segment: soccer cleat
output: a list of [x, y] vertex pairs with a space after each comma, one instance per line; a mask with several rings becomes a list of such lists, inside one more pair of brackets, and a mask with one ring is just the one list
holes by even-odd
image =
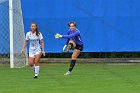
[[34, 76], [34, 79], [38, 78], [38, 76]]
[[65, 75], [70, 75], [72, 73], [69, 71], [64, 74]]

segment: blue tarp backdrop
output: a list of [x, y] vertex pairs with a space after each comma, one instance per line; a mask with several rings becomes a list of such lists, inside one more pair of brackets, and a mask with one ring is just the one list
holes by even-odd
[[2, 2], [0, 0], [0, 54], [8, 54], [10, 51], [10, 42], [9, 27], [8, 21], [9, 17], [9, 5], [8, 7], [9, 3], [8, 1]]
[[39, 27], [40, 32], [43, 34], [45, 43], [45, 50], [48, 52], [62, 52], [62, 48], [65, 43], [65, 39], [55, 39], [54, 36], [55, 33], [66, 34], [68, 29], [67, 23], [70, 21], [75, 21], [77, 24], [77, 28], [81, 31], [82, 39], [84, 43], [84, 52], [110, 52], [117, 51], [115, 52], [134, 51], [140, 51], [140, 33], [139, 29], [140, 25], [140, 0], [21, 0], [25, 31], [26, 32], [30, 30], [30, 24], [32, 21], [37, 23]]
[[[55, 39], [54, 36], [55, 33], [66, 34], [68, 29], [67, 23], [70, 21], [75, 21], [77, 24], [77, 28], [81, 31], [82, 39], [84, 43], [84, 52], [125, 52], [125, 51], [129, 52], [136, 51], [134, 52], [140, 51], [140, 37], [139, 39], [140, 33], [139, 29], [140, 25], [140, 0], [21, 0], [21, 1], [23, 16], [25, 31], [26, 32], [30, 30], [30, 24], [31, 22], [35, 22], [38, 24], [40, 32], [43, 34], [44, 38], [45, 46], [45, 50], [48, 52], [62, 52], [62, 48], [65, 43], [65, 39]], [[5, 24], [3, 27], [3, 23], [4, 23], [6, 18], [9, 18], [8, 11], [9, 13], [8, 1], [5, 2], [1, 3], [0, 4], [0, 38], [0, 53], [2, 54], [9, 53], [9, 33], [8, 28], [9, 30], [9, 24]], [[3, 28], [7, 28], [6, 30]]]

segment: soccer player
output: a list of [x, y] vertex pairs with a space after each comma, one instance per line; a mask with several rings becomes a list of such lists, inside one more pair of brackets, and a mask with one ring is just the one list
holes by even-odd
[[45, 57], [44, 45], [43, 36], [42, 35], [38, 30], [37, 24], [35, 23], [31, 23], [31, 29], [30, 30], [32, 31], [27, 32], [25, 41], [24, 42], [23, 49], [22, 50], [22, 54], [25, 50], [26, 46], [28, 42], [29, 41], [30, 41], [29, 54], [29, 64], [32, 68], [33, 67], [35, 73], [34, 78], [38, 78], [39, 72], [39, 61], [41, 57], [42, 54], [42, 52]]
[[69, 29], [67, 35], [61, 35], [57, 33], [55, 36], [55, 38], [65, 38], [66, 40], [66, 45], [64, 45], [63, 50], [64, 51], [66, 51], [66, 48], [68, 48], [68, 53], [70, 49], [73, 49], [74, 50], [72, 55], [71, 60], [70, 66], [68, 70], [64, 75], [70, 75], [75, 65], [76, 61], [76, 60], [78, 57], [80, 53], [83, 49], [83, 43], [81, 39], [80, 31], [76, 28], [76, 23], [74, 22], [70, 22], [68, 23]]

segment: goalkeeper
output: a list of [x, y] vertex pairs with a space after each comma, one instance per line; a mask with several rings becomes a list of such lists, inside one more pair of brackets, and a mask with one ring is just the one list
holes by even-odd
[[61, 35], [57, 33], [55, 36], [55, 38], [65, 38], [66, 39], [66, 43], [63, 48], [63, 51], [66, 51], [66, 48], [69, 53], [70, 50], [74, 50], [72, 56], [72, 58], [69, 69], [68, 70], [65, 75], [70, 75], [75, 65], [76, 61], [76, 60], [78, 57], [80, 53], [83, 49], [83, 43], [81, 39], [80, 31], [76, 28], [76, 23], [74, 22], [69, 22], [68, 25], [70, 29], [68, 31], [67, 35]]

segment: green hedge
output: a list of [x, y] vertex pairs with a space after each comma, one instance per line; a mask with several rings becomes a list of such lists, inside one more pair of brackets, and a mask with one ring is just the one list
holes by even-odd
[[[82, 52], [79, 57], [80, 58], [139, 58], [140, 56], [140, 52]], [[45, 58], [70, 58], [72, 54], [73, 53], [47, 53]]]

